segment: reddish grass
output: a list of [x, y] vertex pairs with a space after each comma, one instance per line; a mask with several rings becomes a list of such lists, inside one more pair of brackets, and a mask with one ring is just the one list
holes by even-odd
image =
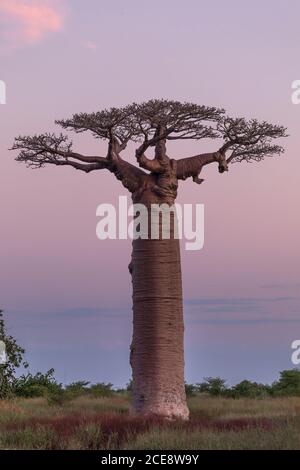
[[4, 427], [5, 430], [11, 432], [18, 432], [29, 428], [33, 430], [43, 427], [54, 431], [55, 435], [60, 436], [61, 440], [66, 440], [77, 435], [80, 428], [84, 428], [90, 425], [97, 425], [101, 431], [101, 444], [104, 445], [108, 443], [112, 434], [114, 437], [114, 443], [118, 445], [137, 435], [148, 431], [155, 426], [163, 426], [164, 424], [162, 420], [155, 417], [139, 418], [141, 417], [111, 415], [102, 413], [97, 415], [89, 416], [80, 414], [76, 415], [51, 418], [40, 418], [34, 417], [27, 419], [8, 423]]
[[80, 429], [90, 425], [97, 425], [101, 430], [101, 436], [99, 445], [107, 445], [110, 441], [112, 435], [116, 446], [120, 446], [124, 443], [140, 434], [150, 431], [153, 427], [163, 429], [171, 429], [189, 432], [205, 430], [222, 431], [233, 431], [237, 432], [255, 428], [259, 428], [265, 431], [272, 431], [276, 426], [270, 419], [264, 418], [245, 418], [221, 420], [210, 420], [206, 418], [195, 417], [186, 422], [179, 421], [167, 422], [157, 417], [137, 417], [129, 415], [123, 416], [102, 413], [90, 416], [82, 414], [50, 418], [33, 417], [18, 421], [12, 421], [4, 426], [5, 431], [15, 432], [24, 430], [29, 428], [33, 430], [43, 427], [47, 429], [53, 430], [55, 435], [64, 441], [77, 436]]
[[259, 428], [267, 431], [272, 430], [276, 427], [274, 421], [268, 418], [257, 418], [253, 417], [245, 418], [219, 419], [212, 419], [200, 417], [192, 417], [186, 424], [185, 422], [185, 427], [188, 431], [192, 431], [204, 429], [209, 429], [223, 431], [236, 431], [236, 432], [247, 429]]

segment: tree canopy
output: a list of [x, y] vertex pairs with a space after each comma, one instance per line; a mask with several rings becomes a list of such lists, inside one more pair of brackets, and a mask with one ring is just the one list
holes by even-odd
[[[273, 143], [276, 139], [286, 137], [286, 129], [282, 126], [259, 121], [255, 119], [235, 118], [228, 117], [223, 109], [194, 104], [168, 100], [151, 100], [140, 104], [135, 103], [122, 108], [112, 108], [93, 113], [83, 113], [75, 114], [69, 119], [57, 120], [56, 124], [68, 131], [79, 133], [88, 131], [96, 138], [107, 140], [108, 144], [106, 156], [91, 156], [79, 154], [73, 150], [73, 145], [67, 135], [50, 133], [31, 136], [20, 136], [16, 138], [12, 149], [20, 152], [15, 160], [26, 163], [28, 167], [39, 168], [49, 164], [60, 166], [69, 166], [87, 173], [95, 170], [106, 169], [113, 173], [132, 193], [140, 186], [142, 176], [153, 174], [161, 174], [167, 171], [173, 159], [167, 155], [166, 143], [172, 140], [192, 139], [196, 140], [207, 139], [222, 139], [222, 143], [210, 154], [202, 154], [177, 160], [177, 179], [184, 179], [192, 175], [195, 182], [199, 183], [198, 175], [203, 165], [218, 160], [220, 173], [228, 169], [228, 163], [260, 161], [267, 157], [272, 157], [283, 153], [283, 146]], [[120, 157], [129, 141], [136, 142], [136, 158], [139, 168]], [[154, 159], [147, 157], [145, 153], [151, 147], [155, 147]]]

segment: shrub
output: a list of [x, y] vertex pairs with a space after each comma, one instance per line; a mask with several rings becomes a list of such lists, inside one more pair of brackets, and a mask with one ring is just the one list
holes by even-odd
[[34, 375], [30, 373], [25, 374], [15, 381], [14, 388], [14, 392], [16, 396], [28, 398], [32, 397], [45, 396], [51, 393], [53, 394], [58, 393], [62, 390], [62, 385], [56, 382], [54, 375], [54, 369], [50, 369], [44, 374], [39, 372]]
[[192, 384], [185, 383], [185, 388], [186, 396], [188, 397], [195, 396], [195, 395], [197, 391], [197, 386], [196, 386]]
[[69, 394], [70, 397], [75, 398], [79, 396], [87, 394], [89, 391], [89, 387], [88, 389], [89, 382], [87, 381], [79, 381], [75, 382], [71, 382], [73, 383], [67, 385], [65, 388], [66, 393]]
[[261, 384], [247, 380], [243, 380], [243, 381], [234, 386], [228, 390], [228, 396], [235, 398], [245, 397], [250, 398], [262, 398], [268, 396], [270, 393], [270, 387], [266, 385]]
[[300, 396], [300, 370], [296, 369], [292, 369], [290, 370], [285, 370], [280, 372], [280, 376], [279, 381], [273, 383], [272, 387], [272, 391], [274, 395], [283, 396]]
[[90, 387], [88, 390], [90, 394], [94, 397], [105, 397], [112, 396], [114, 392], [113, 387], [112, 389], [113, 385], [110, 383], [98, 383], [90, 386]]
[[62, 406], [74, 398], [74, 397], [63, 389], [61, 388], [62, 389], [51, 390], [53, 391], [48, 391], [47, 395], [47, 399], [48, 405], [53, 406]]
[[4, 342], [6, 349], [7, 362], [4, 364], [0, 364], [0, 399], [9, 398], [13, 396], [13, 392], [16, 379], [15, 377], [16, 371], [20, 366], [27, 368], [28, 364], [23, 361], [23, 356], [25, 351], [22, 347], [18, 345], [15, 339], [11, 336], [7, 335], [2, 310], [0, 310], [0, 340]]
[[206, 377], [208, 378], [204, 378], [204, 382], [200, 383], [196, 385], [197, 389], [200, 393], [207, 393], [212, 396], [221, 396], [225, 394], [228, 389], [227, 389], [226, 385], [226, 381], [222, 379], [219, 377], [214, 378], [210, 377]]

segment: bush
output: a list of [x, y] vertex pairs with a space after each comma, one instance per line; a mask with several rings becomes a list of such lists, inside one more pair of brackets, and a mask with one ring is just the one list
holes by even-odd
[[188, 397], [195, 396], [197, 391], [197, 386], [196, 386], [192, 384], [185, 383], [185, 388], [186, 396]]
[[88, 389], [89, 382], [87, 381], [76, 381], [78, 382], [74, 382], [66, 386], [65, 389], [66, 393], [69, 394], [70, 397], [75, 398], [79, 396], [87, 394], [89, 391], [89, 387]]
[[279, 381], [273, 383], [272, 387], [272, 391], [275, 396], [300, 396], [300, 370], [296, 369], [289, 370], [285, 370], [280, 372], [280, 377]]
[[221, 396], [225, 394], [227, 392], [226, 381], [222, 379], [219, 377], [215, 378], [209, 377], [208, 378], [204, 378], [204, 382], [200, 383], [196, 385], [197, 389], [200, 393], [206, 393], [212, 396]]
[[270, 393], [270, 387], [266, 385], [261, 384], [247, 380], [243, 380], [243, 381], [228, 390], [228, 396], [235, 398], [245, 397], [250, 398], [262, 398], [268, 396]]
[[34, 375], [30, 373], [22, 375], [19, 379], [16, 379], [14, 386], [14, 392], [16, 396], [28, 398], [46, 396], [52, 394], [59, 393], [62, 389], [62, 385], [56, 382], [54, 375], [54, 369], [50, 369], [44, 374], [39, 372]]
[[56, 389], [58, 390], [48, 391], [47, 395], [47, 399], [48, 405], [53, 406], [62, 406], [66, 403], [73, 399], [74, 397], [63, 389]]
[[89, 394], [90, 394], [94, 397], [105, 397], [112, 396], [114, 392], [113, 387], [112, 389], [113, 385], [110, 383], [98, 383], [90, 386], [89, 390], [88, 388]]

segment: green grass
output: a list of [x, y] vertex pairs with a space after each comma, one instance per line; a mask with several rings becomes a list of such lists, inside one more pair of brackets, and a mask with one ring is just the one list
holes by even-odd
[[101, 398], [92, 398], [85, 396], [66, 402], [61, 406], [48, 404], [47, 400], [42, 398], [28, 399], [18, 399], [11, 401], [0, 401], [0, 449], [7, 449], [178, 449], [300, 449], [300, 398], [231, 399], [197, 396], [189, 399], [191, 418], [189, 422], [164, 422], [154, 418], [148, 419], [132, 416], [129, 412], [129, 397], [125, 394], [117, 394], [113, 397]]

